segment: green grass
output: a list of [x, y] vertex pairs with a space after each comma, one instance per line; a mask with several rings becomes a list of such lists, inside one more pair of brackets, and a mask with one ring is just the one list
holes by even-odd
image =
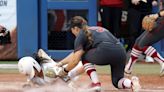
[[[133, 74], [136, 75], [146, 75], [144, 74], [149, 75], [159, 75], [160, 69], [160, 65], [155, 63], [143, 63], [145, 64], [141, 63], [143, 64], [139, 63], [136, 63], [133, 69]], [[111, 72], [110, 71], [110, 67], [108, 66], [96, 66], [97, 72], [100, 74], [110, 74]]]
[[0, 61], [0, 64], [17, 64], [19, 62], [17, 61]]
[[11, 74], [15, 74], [19, 73], [18, 69], [0, 69], [0, 74], [8, 74], [6, 73]]

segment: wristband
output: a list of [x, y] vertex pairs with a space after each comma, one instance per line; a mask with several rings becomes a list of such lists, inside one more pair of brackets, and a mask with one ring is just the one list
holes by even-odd
[[67, 68], [64, 68], [64, 72], [68, 73], [70, 71], [66, 70], [66, 69]]
[[156, 13], [158, 14], [158, 17], [162, 17], [161, 16], [160, 12]]

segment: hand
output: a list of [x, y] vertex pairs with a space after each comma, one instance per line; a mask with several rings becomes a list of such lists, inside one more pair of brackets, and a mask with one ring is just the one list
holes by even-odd
[[157, 6], [158, 4], [158, 2], [154, 0], [153, 2], [152, 0], [152, 6]]
[[63, 66], [62, 69], [59, 70], [59, 72], [58, 76], [60, 77], [64, 77], [68, 75], [68, 73]]
[[58, 62], [55, 66], [62, 67], [63, 65], [63, 63], [62, 62]]
[[140, 0], [131, 0], [132, 4], [137, 5], [138, 5]]

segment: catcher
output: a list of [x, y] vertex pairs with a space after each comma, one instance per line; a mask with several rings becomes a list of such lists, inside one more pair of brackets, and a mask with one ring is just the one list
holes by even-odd
[[128, 63], [125, 68], [125, 73], [127, 74], [131, 74], [133, 66], [141, 54], [146, 54], [146, 55], [151, 57], [160, 64], [161, 67], [160, 76], [163, 76], [164, 74], [164, 58], [157, 52], [155, 48], [151, 46], [153, 44], [164, 38], [164, 10], [160, 11], [160, 12], [156, 14], [152, 14], [144, 17], [142, 24], [143, 29], [146, 30], [136, 39], [138, 40], [136, 40], [131, 53], [131, 56]]
[[[51, 84], [57, 80], [58, 79], [57, 75], [58, 73], [59, 67], [54, 67], [57, 63], [50, 58], [42, 49], [39, 49], [38, 53], [36, 57], [37, 58], [35, 58], [28, 56], [21, 58], [18, 63], [18, 68], [20, 73], [26, 75], [27, 77], [27, 83], [24, 84], [23, 87], [40, 86]], [[70, 80], [74, 80], [74, 78], [78, 75], [83, 72], [83, 66], [80, 62], [73, 70], [69, 72], [68, 76], [60, 78], [66, 82]], [[53, 74], [47, 73], [47, 68], [52, 67], [53, 67], [53, 70], [54, 69], [56, 73]], [[46, 74], [48, 74], [46, 75], [51, 77], [46, 77], [45, 73]], [[52, 68], [50, 68], [51, 70]]]

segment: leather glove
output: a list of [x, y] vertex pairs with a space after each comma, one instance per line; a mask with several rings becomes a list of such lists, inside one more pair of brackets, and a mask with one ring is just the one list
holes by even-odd
[[155, 28], [157, 24], [156, 23], [156, 19], [154, 17], [146, 16], [145, 16], [142, 21], [142, 28], [147, 31], [151, 31]]

